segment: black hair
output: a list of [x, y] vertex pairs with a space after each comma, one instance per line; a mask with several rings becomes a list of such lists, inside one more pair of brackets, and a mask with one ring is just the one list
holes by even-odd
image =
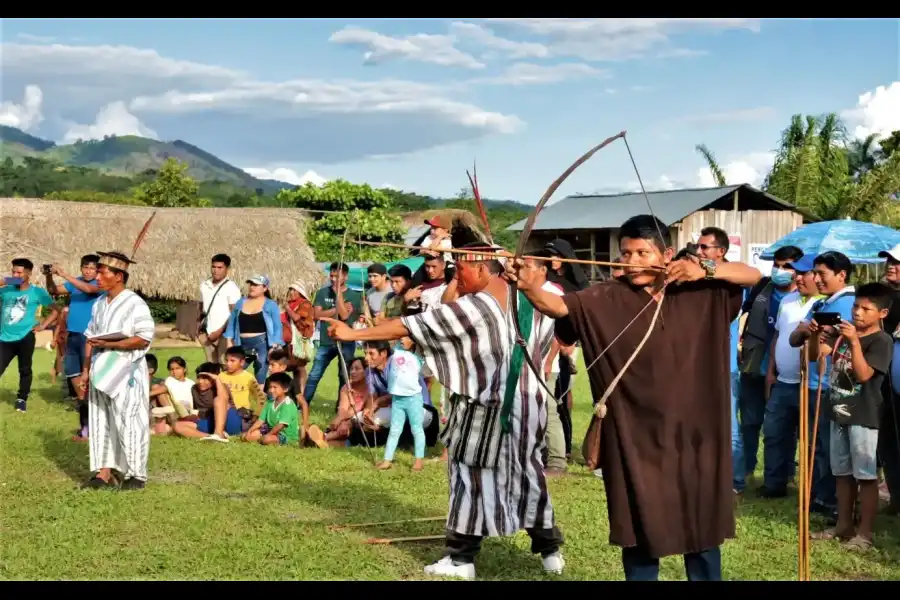
[[858, 298], [865, 298], [869, 300], [880, 310], [890, 310], [893, 302], [894, 292], [891, 288], [882, 283], [874, 282], [857, 287], [854, 295]]
[[349, 274], [349, 265], [345, 262], [334, 262], [330, 266], [328, 271], [333, 272], [340, 270], [344, 272], [342, 273]]
[[846, 273], [845, 281], [848, 281], [854, 272], [854, 266], [848, 257], [843, 253], [836, 251], [828, 251], [817, 256], [813, 262], [814, 266], [823, 265], [836, 274], [842, 271]]
[[158, 370], [158, 360], [156, 356], [151, 353], [145, 354], [145, 358], [148, 368], [156, 371]]
[[98, 267], [100, 259], [98, 255], [94, 254], [88, 254], [90, 255], [85, 255], [81, 257], [80, 267], [83, 267], [92, 264]]
[[128, 271], [126, 271], [105, 265], [110, 272], [114, 274], [118, 274], [122, 275], [123, 279], [123, 284], [127, 284], [129, 279], [129, 275]]
[[726, 252], [729, 250], [730, 242], [727, 232], [720, 228], [716, 227], [706, 227], [701, 230], [700, 235], [703, 236], [713, 236], [715, 240], [716, 245], [722, 248]]
[[367, 268], [367, 273], [370, 274], [386, 275], [388, 273], [387, 269], [384, 264], [378, 263], [374, 263]]
[[424, 262], [439, 261], [443, 262], [444, 258], [443, 253], [438, 253], [434, 254], [428, 254], [424, 256]]
[[174, 363], [183, 368], [186, 369], [187, 367], [185, 359], [179, 356], [172, 356], [167, 362], [167, 368], [171, 368], [171, 365]]
[[356, 362], [360, 362], [365, 370], [368, 367], [366, 359], [358, 356], [353, 358], [347, 363], [347, 367], [348, 371]]
[[217, 375], [221, 372], [222, 368], [219, 363], [211, 362], [203, 362], [195, 369], [195, 373], [198, 377], [204, 374], [210, 374]]
[[226, 268], [230, 268], [231, 264], [231, 259], [228, 255], [223, 253], [220, 253], [213, 256], [210, 263], [220, 263], [225, 264]]
[[671, 236], [668, 227], [661, 221], [657, 218], [651, 215], [638, 215], [625, 221], [622, 225], [619, 230], [618, 236], [620, 240], [624, 238], [637, 239], [642, 239], [652, 242], [659, 250], [664, 251], [671, 246]]
[[389, 277], [402, 277], [408, 281], [412, 279], [412, 274], [411, 269], [407, 266], [402, 264], [398, 264], [391, 267], [388, 271]]
[[374, 349], [380, 351], [384, 351], [390, 353], [391, 348], [389, 343], [385, 341], [370, 341], [365, 343], [365, 349]]
[[792, 262], [800, 260], [803, 256], [803, 250], [796, 246], [789, 245], [780, 248], [774, 252], [774, 260], [779, 261], [787, 261]]
[[270, 384], [274, 383], [282, 387], [285, 391], [289, 390], [292, 380], [290, 376], [286, 373], [281, 372], [269, 375], [265, 382], [265, 389], [269, 389], [268, 388]]
[[289, 359], [288, 353], [282, 349], [277, 349], [272, 351], [269, 357], [269, 362], [271, 363], [275, 362], [282, 363], [287, 363]]
[[[504, 272], [503, 264], [498, 259], [488, 259], [490, 260], [478, 261], [468, 261], [471, 262], [477, 262], [485, 265], [490, 273], [496, 275], [500, 274]], [[480, 250], [486, 254], [493, 253], [497, 251], [495, 247], [487, 245], [483, 242], [472, 242], [462, 246], [461, 249], [475, 251]]]
[[29, 259], [25, 258], [17, 258], [13, 259], [11, 263], [13, 267], [23, 267], [27, 271], [33, 271], [34, 265]]
[[242, 346], [233, 346], [227, 349], [225, 353], [226, 357], [229, 356], [234, 356], [246, 361], [247, 356]]

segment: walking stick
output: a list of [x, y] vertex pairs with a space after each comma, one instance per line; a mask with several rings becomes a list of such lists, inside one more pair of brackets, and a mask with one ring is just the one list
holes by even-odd
[[809, 354], [808, 343], [804, 343], [801, 352], [801, 373], [798, 434], [800, 450], [799, 454], [798, 519], [798, 581], [808, 581], [809, 519], [809, 503], [808, 498], [811, 488], [806, 484], [810, 479], [808, 474], [809, 460], [808, 444], [809, 424], [808, 418], [809, 414], [808, 400], [809, 396], [809, 363], [808, 358]]

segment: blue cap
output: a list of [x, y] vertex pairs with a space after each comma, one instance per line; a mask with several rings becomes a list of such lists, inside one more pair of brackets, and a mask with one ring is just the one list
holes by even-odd
[[815, 255], [807, 254], [798, 260], [791, 262], [786, 265], [789, 268], [801, 273], [811, 272], [814, 268], [814, 263]]
[[259, 285], [267, 287], [270, 287], [270, 281], [268, 277], [264, 275], [257, 274], [247, 279], [247, 282], [255, 285]]

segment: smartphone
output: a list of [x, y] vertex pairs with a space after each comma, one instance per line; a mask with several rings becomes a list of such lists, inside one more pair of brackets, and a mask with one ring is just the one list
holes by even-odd
[[817, 312], [813, 314], [813, 321], [814, 319], [819, 326], [828, 326], [837, 327], [843, 321], [839, 312]]
[[43, 264], [42, 267], [43, 272], [48, 273], [51, 271], [52, 265], [50, 264]]

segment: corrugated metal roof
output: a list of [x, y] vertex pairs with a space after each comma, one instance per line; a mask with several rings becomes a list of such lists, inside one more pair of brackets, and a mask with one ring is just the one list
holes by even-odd
[[[610, 195], [569, 196], [544, 208], [536, 220], [534, 231], [547, 230], [593, 229], [616, 228], [631, 217], [649, 212], [642, 192]], [[686, 216], [714, 202], [741, 187], [737, 186], [648, 192], [654, 214], [667, 225], [678, 222]], [[524, 229], [525, 219], [508, 226], [508, 231], [520, 231]]]
[[416, 225], [409, 228], [404, 235], [404, 239], [403, 243], [407, 245], [412, 245], [424, 234], [430, 230], [430, 226], [423, 224]]
[[[570, 196], [544, 208], [535, 223], [535, 231], [617, 228], [629, 218], [649, 212], [642, 192], [607, 195]], [[689, 215], [727, 196], [737, 189], [747, 190], [755, 200], [803, 215], [807, 222], [820, 221], [817, 217], [765, 192], [747, 184], [733, 186], [648, 192], [654, 213], [669, 226]], [[523, 231], [526, 218], [508, 227], [507, 231]]]

